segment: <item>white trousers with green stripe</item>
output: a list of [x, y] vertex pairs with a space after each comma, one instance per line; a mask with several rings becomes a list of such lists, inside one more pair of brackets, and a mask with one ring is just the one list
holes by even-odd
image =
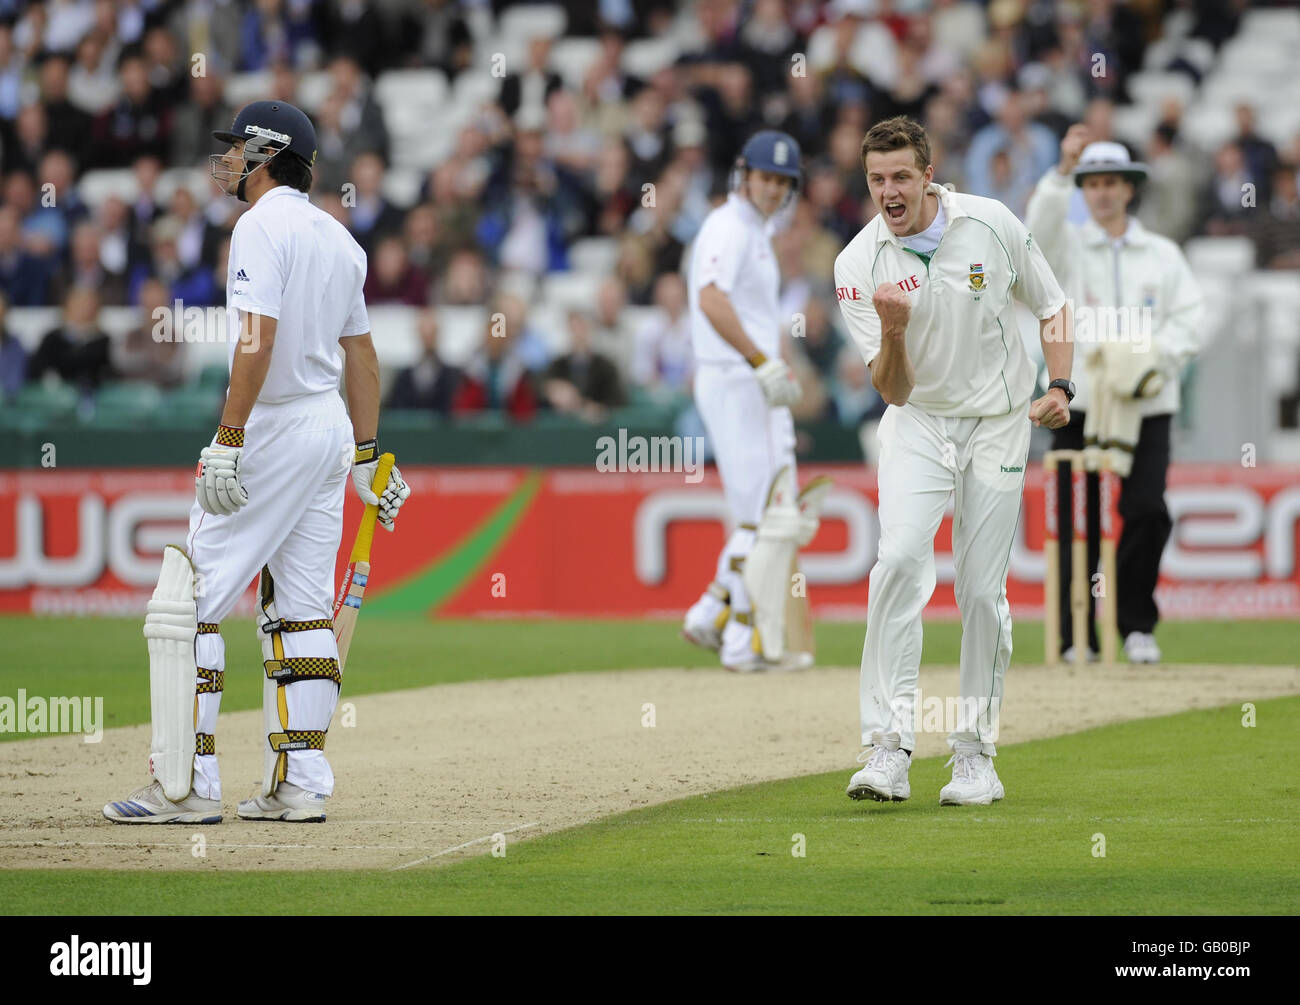
[[[870, 744], [873, 733], [896, 734], [903, 749], [914, 750], [917, 730], [936, 728], [941, 717], [953, 750], [994, 755], [1004, 678], [1012, 652], [1010, 608], [1005, 594], [1008, 564], [1021, 503], [1031, 427], [1027, 400], [1002, 417], [938, 418], [910, 405], [888, 408], [879, 427], [880, 456], [878, 466], [880, 539], [877, 561], [870, 574], [867, 625], [860, 676], [862, 743]], [[934, 544], [950, 495], [954, 495], [953, 542], [956, 599], [961, 615], [960, 696], [926, 695], [918, 706], [919, 667], [922, 649], [922, 613], [936, 586]], [[930, 698], [944, 699], [945, 716], [926, 714], [936, 709]]]

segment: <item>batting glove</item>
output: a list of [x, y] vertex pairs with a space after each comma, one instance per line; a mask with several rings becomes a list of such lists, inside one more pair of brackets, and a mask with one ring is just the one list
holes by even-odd
[[749, 360], [759, 382], [763, 395], [769, 406], [774, 407], [790, 406], [798, 402], [802, 396], [802, 390], [788, 365], [779, 358], [769, 359], [759, 352]]
[[375, 439], [357, 444], [353, 474], [353, 482], [358, 495], [364, 504], [377, 506], [377, 519], [380, 525], [390, 532], [394, 530], [394, 522], [403, 503], [410, 496], [410, 489], [396, 466], [392, 467], [386, 486], [377, 496], [372, 487], [377, 472], [379, 453]]
[[244, 438], [244, 429], [221, 425], [212, 444], [202, 450], [196, 472], [195, 487], [197, 501], [205, 512], [214, 515], [232, 515], [248, 503], [248, 496], [240, 481], [240, 469]]

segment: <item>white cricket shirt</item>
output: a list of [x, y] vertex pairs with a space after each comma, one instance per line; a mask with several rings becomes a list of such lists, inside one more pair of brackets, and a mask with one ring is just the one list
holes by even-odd
[[740, 354], [717, 333], [699, 307], [699, 291], [711, 284], [727, 295], [746, 333], [762, 353], [771, 358], [780, 356], [781, 313], [778, 300], [780, 272], [771, 242], [772, 227], [744, 196], [732, 192], [724, 203], [708, 214], [695, 240], [690, 263], [688, 284], [693, 352], [697, 363], [743, 362]]
[[362, 291], [367, 269], [366, 254], [339, 221], [310, 203], [306, 194], [282, 185], [268, 191], [238, 219], [233, 230], [227, 275], [227, 321], [231, 363], [238, 348], [242, 312], [257, 313], [278, 320], [270, 366], [257, 401], [275, 403], [338, 389], [342, 368], [339, 338], [369, 332], [369, 322]]
[[948, 224], [931, 256], [910, 252], [888, 228], [882, 214], [872, 219], [836, 258], [835, 271], [837, 296], [847, 327], [868, 365], [881, 351], [881, 324], [870, 297], [882, 282], [897, 283], [913, 304], [904, 340], [917, 380], [908, 402], [933, 415], [953, 417], [1000, 416], [1025, 403], [1034, 390], [1036, 370], [1018, 334], [1013, 299], [1022, 300], [1040, 320], [1049, 318], [1064, 306], [1065, 294], [1028, 230], [1007, 207], [993, 199], [954, 193], [932, 182], [928, 190], [938, 196]]

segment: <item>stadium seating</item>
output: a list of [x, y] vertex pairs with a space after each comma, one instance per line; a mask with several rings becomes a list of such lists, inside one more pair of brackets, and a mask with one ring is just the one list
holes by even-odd
[[[1300, 46], [1300, 8], [1280, 4], [1245, 10], [1234, 35], [1219, 45], [1200, 35], [1198, 16], [1189, 5], [1178, 5], [1165, 16], [1158, 36], [1147, 43], [1123, 85], [1129, 101], [1113, 108], [1113, 132], [1143, 156], [1155, 128], [1173, 101], [1183, 108], [1178, 137], [1201, 169], [1211, 164], [1218, 147], [1238, 135], [1237, 106], [1244, 102], [1255, 109], [1258, 133], [1283, 151], [1300, 139], [1300, 76], [1294, 69]], [[487, 107], [499, 99], [504, 74], [518, 74], [526, 63], [530, 39], [551, 39], [548, 65], [582, 104], [582, 87], [605, 47], [599, 36], [572, 36], [566, 8], [558, 4], [457, 5], [474, 44], [468, 70], [422, 64], [409, 54], [385, 63], [374, 73], [370, 91], [382, 114], [387, 163], [381, 194], [396, 209], [409, 211], [426, 193], [431, 172], [454, 154], [467, 123], [495, 121]], [[1187, 242], [1187, 252], [1209, 301], [1221, 292], [1243, 300], [1264, 320], [1258, 351], [1270, 395], [1293, 392], [1300, 355], [1296, 271], [1257, 272], [1250, 238], [1198, 236]], [[215, 336], [185, 348], [186, 388], [150, 394], [137, 387], [108, 387], [92, 398], [65, 389], [29, 388], [0, 412], [0, 422], [29, 421], [23, 415], [80, 415], [84, 421], [124, 421], [159, 412], [207, 422], [223, 384], [227, 352]], [[554, 355], [569, 348], [569, 310], [594, 308], [602, 282], [615, 272], [623, 242], [620, 236], [577, 236], [565, 248], [568, 269], [535, 276], [492, 274], [495, 289], [515, 292], [529, 305], [528, 323]], [[666, 28], [648, 35], [643, 24], [625, 39], [620, 70], [646, 81], [662, 70], [708, 54], [715, 42], [703, 33], [695, 3], [675, 4]], [[897, 18], [931, 14], [934, 34], [970, 67], [981, 66], [977, 52], [990, 34], [991, 7], [959, 2], [937, 9], [922, 0], [901, 0], [891, 6]], [[378, 302], [371, 307], [372, 332], [386, 378], [419, 359], [418, 308]], [[482, 342], [488, 306], [438, 306], [440, 353], [449, 364], [466, 364]], [[140, 195], [134, 169], [91, 166], [76, 182], [79, 195], [93, 212], [114, 196], [131, 205]], [[314, 114], [336, 85], [328, 51], [314, 53], [297, 76], [295, 101]], [[156, 203], [165, 208], [178, 185], [188, 187], [203, 206], [215, 195], [205, 164], [168, 164], [153, 192]], [[9, 309], [5, 324], [30, 351], [61, 321], [58, 306]], [[269, 68], [228, 74], [223, 81], [225, 103], [232, 109], [267, 95], [278, 79]], [[858, 5], [828, 4], [800, 29], [810, 35], [799, 42], [809, 51], [833, 37], [839, 14]], [[105, 308], [99, 326], [116, 340], [142, 320], [134, 308]], [[1206, 323], [1215, 338], [1227, 337], [1235, 316], [1217, 301], [1206, 308]], [[627, 307], [622, 328], [633, 332], [653, 313], [650, 307]], [[632, 387], [632, 409], [648, 407], [658, 400]], [[776, 115], [779, 104], [756, 100], [757, 112]], [[869, 11], [857, 41], [879, 25]], [[700, 107], [679, 106], [671, 115], [701, 116]], [[1019, 30], [1010, 6], [996, 17], [1012, 17], [1011, 34]], [[850, 62], [870, 49], [855, 43]], [[627, 118], [629, 107], [611, 116], [611, 122]], [[1242, 283], [1230, 294], [1224, 285], [1231, 279]], [[219, 312], [209, 320], [214, 327], [224, 323]]]

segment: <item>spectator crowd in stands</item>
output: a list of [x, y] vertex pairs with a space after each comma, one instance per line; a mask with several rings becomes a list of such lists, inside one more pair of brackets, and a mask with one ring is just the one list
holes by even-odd
[[[233, 119], [225, 87], [235, 75], [266, 72], [272, 97], [306, 104], [318, 131], [314, 201], [345, 224], [369, 254], [368, 303], [412, 307], [419, 359], [389, 380], [389, 405], [454, 416], [494, 410], [525, 420], [545, 408], [595, 420], [633, 399], [681, 400], [690, 394], [691, 358], [684, 259], [705, 215], [727, 192], [734, 156], [751, 132], [769, 125], [792, 133], [804, 149], [804, 185], [787, 227], [775, 237], [804, 399], [799, 417], [855, 423], [883, 407], [834, 307], [834, 255], [874, 214], [859, 159], [860, 138], [873, 121], [902, 112], [920, 118], [932, 135], [937, 180], [1001, 199], [1020, 214], [1069, 123], [1083, 119], [1100, 139], [1113, 138], [1112, 114], [1172, 3], [922, 0], [738, 0], [567, 2], [565, 38], [591, 36], [599, 46], [580, 81], [558, 73], [551, 38], [530, 38], [519, 64], [492, 78], [494, 94], [466, 112], [445, 157], [424, 167], [411, 205], [396, 204], [384, 184], [398, 151], [375, 82], [385, 71], [434, 67], [455, 83], [489, 66], [491, 27], [509, 8], [501, 2], [302, 0], [52, 0], [44, 3], [0, 2], [0, 394], [53, 374], [88, 390], [119, 376], [174, 388], [183, 378], [176, 350], [150, 349], [145, 328], [116, 344], [96, 324], [101, 306], [223, 305], [230, 231], [243, 206], [215, 191], [161, 185], [165, 168], [205, 168], [213, 131]], [[1258, 241], [1260, 267], [1300, 268], [1300, 137], [1283, 151], [1259, 135], [1250, 105], [1238, 112], [1238, 136], [1215, 150], [1196, 150], [1181, 135], [1182, 107], [1170, 100], [1141, 156], [1152, 165], [1140, 215], [1154, 229], [1181, 241], [1195, 234], [1247, 234]], [[616, 242], [609, 271], [592, 304], [562, 312], [563, 332], [539, 332], [510, 277], [540, 278], [570, 269], [573, 243], [594, 236]], [[457, 367], [441, 360], [439, 308], [487, 307], [489, 318], [478, 349]], [[60, 306], [63, 318], [30, 355], [4, 328], [5, 308]], [[1199, 0], [1191, 31], [1217, 46], [1233, 34], [1242, 3]], [[641, 78], [627, 71], [627, 46], [638, 39], [684, 39], [676, 58]], [[88, 171], [129, 168], [135, 195], [82, 202], [77, 183]], [[327, 71], [324, 94], [303, 103], [302, 81], [314, 71]], [[1254, 185], [1261, 213], [1242, 207], [1242, 185]], [[627, 304], [652, 309], [633, 326], [623, 316]]]

